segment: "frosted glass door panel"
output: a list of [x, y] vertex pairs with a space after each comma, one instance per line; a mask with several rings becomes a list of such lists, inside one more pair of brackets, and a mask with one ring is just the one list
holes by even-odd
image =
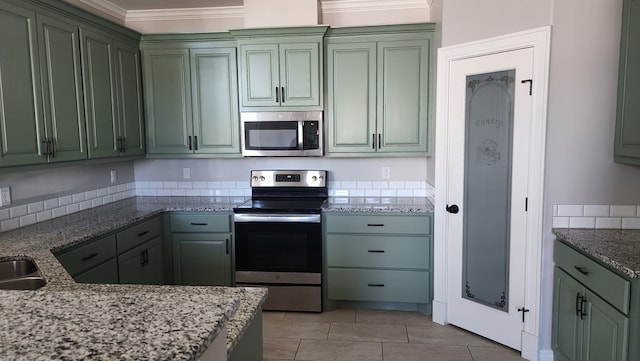
[[509, 279], [510, 217], [512, 145], [513, 114], [515, 69], [497, 72], [467, 76], [466, 83], [465, 133], [466, 137], [465, 156], [463, 250], [462, 297], [506, 312], [508, 311]]

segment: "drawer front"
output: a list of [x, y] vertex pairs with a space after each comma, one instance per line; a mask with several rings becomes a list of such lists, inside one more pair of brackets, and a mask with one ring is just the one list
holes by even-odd
[[71, 276], [75, 276], [83, 272], [116, 256], [116, 242], [115, 235], [111, 235], [88, 243], [57, 256], [57, 258]]
[[378, 270], [344, 269], [336, 268], [329, 268], [327, 281], [328, 289], [328, 298], [332, 300], [363, 301], [421, 303], [431, 303], [430, 284], [430, 273], [425, 271]]
[[195, 213], [173, 214], [170, 216], [171, 224], [171, 231], [174, 232], [197, 233], [204, 232], [231, 232], [230, 214], [216, 214], [201, 212], [203, 213]]
[[431, 223], [429, 215], [352, 215], [351, 214], [327, 214], [326, 221], [327, 232], [332, 233], [358, 233], [381, 234], [420, 234], [426, 235], [431, 234]]
[[156, 217], [151, 219], [130, 227], [117, 233], [117, 244], [118, 254], [121, 254], [126, 251], [160, 235], [162, 231], [162, 225], [160, 217]]
[[430, 237], [424, 236], [379, 236], [355, 235], [329, 234], [326, 239], [327, 263], [328, 267], [353, 267], [376, 268], [425, 269], [430, 268]]
[[118, 265], [117, 260], [118, 259], [114, 258], [98, 266], [90, 269], [78, 275], [74, 276], [74, 280], [79, 283], [109, 284], [119, 284], [118, 275]]
[[563, 243], [556, 240], [554, 258], [556, 265], [612, 305], [625, 314], [629, 313], [630, 301], [630, 282], [601, 265]]

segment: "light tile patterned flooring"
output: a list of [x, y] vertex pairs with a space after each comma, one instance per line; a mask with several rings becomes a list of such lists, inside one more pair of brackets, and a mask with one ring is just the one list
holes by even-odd
[[276, 312], [264, 311], [263, 316], [264, 361], [304, 360], [309, 361], [522, 361], [517, 352], [486, 339], [450, 325], [444, 326], [432, 322], [431, 317], [415, 312], [399, 311], [341, 309], [318, 314], [310, 313]]

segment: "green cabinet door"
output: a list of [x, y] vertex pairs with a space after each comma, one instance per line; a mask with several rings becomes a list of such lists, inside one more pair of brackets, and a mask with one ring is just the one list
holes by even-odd
[[156, 237], [118, 256], [118, 266], [120, 283], [127, 284], [162, 284], [162, 261], [160, 248], [161, 244], [160, 237]]
[[378, 77], [377, 88], [378, 97], [377, 104], [378, 151], [387, 153], [400, 152], [427, 152], [428, 100], [428, 88], [429, 50], [428, 41], [422, 40], [399, 41], [379, 42], [377, 54]]
[[230, 247], [231, 235], [227, 234], [191, 233], [193, 234], [179, 233], [173, 233], [174, 269], [174, 280], [176, 284], [185, 285], [205, 285], [230, 286], [232, 281], [231, 276], [231, 270]]
[[582, 325], [580, 319], [576, 313], [576, 306], [579, 301], [578, 297], [584, 294], [584, 286], [562, 271], [556, 268], [555, 272], [554, 289], [552, 347], [554, 351], [554, 358], [558, 361], [576, 361], [580, 360], [579, 348], [581, 340]]
[[113, 258], [108, 261], [104, 263], [94, 267], [78, 275], [74, 276], [74, 280], [79, 283], [108, 284], [119, 284], [118, 273], [118, 263], [116, 258]]
[[242, 94], [241, 98], [243, 107], [275, 107], [279, 106], [281, 101], [280, 92], [279, 57], [278, 44], [249, 44], [240, 46], [240, 68], [241, 90]]
[[48, 158], [49, 162], [77, 160], [87, 159], [85, 120], [82, 86], [81, 63], [77, 25], [59, 19], [37, 14], [40, 53], [46, 135], [51, 147]]
[[327, 124], [328, 134], [327, 138], [328, 152], [341, 153], [361, 152], [366, 153], [375, 152], [373, 145], [376, 129], [376, 96], [377, 92], [376, 77], [376, 42], [371, 42], [358, 43], [338, 44], [331, 43], [327, 45], [327, 83], [329, 96], [327, 103]]
[[130, 44], [120, 41], [115, 41], [115, 69], [117, 89], [118, 104], [119, 143], [119, 151], [123, 156], [141, 155], [145, 154], [144, 127], [141, 65], [140, 56], [138, 48], [135, 44]]
[[161, 50], [144, 50], [143, 57], [146, 113], [147, 121], [147, 144], [149, 153], [167, 153], [171, 154], [190, 153], [189, 140], [192, 124], [190, 74], [189, 49], [163, 49]]
[[115, 157], [119, 155], [117, 143], [118, 132], [116, 100], [116, 81], [112, 66], [114, 62], [115, 54], [112, 37], [105, 33], [87, 28], [80, 28], [85, 94], [85, 102], [87, 118], [88, 142], [89, 158], [96, 158]]
[[190, 53], [193, 123], [193, 145], [195, 153], [239, 153], [239, 124], [236, 48], [208, 48], [206, 49], [191, 49]]
[[623, 361], [628, 359], [628, 343], [629, 319], [623, 315], [597, 295], [587, 290], [585, 294], [586, 301], [585, 310], [586, 315], [584, 321], [584, 343], [582, 347], [582, 360], [587, 361]]
[[36, 24], [36, 16], [34, 11], [18, 7], [0, 0], [0, 144], [0, 166], [10, 166], [43, 163], [46, 159], [42, 154], [43, 148], [41, 142], [44, 138], [44, 126], [42, 112], [42, 107]]
[[280, 102], [281, 107], [316, 107], [321, 106], [320, 87], [319, 81], [321, 81], [319, 60], [320, 58], [319, 47], [319, 43], [315, 42], [309, 43], [283, 43], [279, 45], [280, 87], [281, 85]]
[[288, 108], [320, 109], [322, 105], [321, 86], [320, 53], [320, 42], [292, 42], [283, 39], [280, 43], [240, 44], [240, 65], [241, 99], [243, 109], [250, 110], [257, 107], [281, 109]]
[[633, 164], [640, 164], [640, 115], [640, 102], [637, 101], [640, 96], [640, 53], [640, 1], [634, 0], [623, 0], [622, 24], [618, 86], [617, 114], [614, 153], [614, 158], [617, 162]]
[[629, 318], [624, 315], [572, 277], [556, 267], [555, 274], [554, 290], [552, 342], [552, 347], [554, 351], [554, 359], [561, 361], [622, 361], [628, 359]]

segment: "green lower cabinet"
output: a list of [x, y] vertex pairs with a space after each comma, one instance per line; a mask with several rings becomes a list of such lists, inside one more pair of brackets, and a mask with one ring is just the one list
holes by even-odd
[[118, 262], [116, 258], [110, 260], [89, 270], [75, 276], [74, 280], [79, 283], [108, 284], [119, 284], [118, 269]]
[[262, 321], [262, 310], [258, 309], [253, 319], [243, 335], [238, 342], [235, 347], [229, 355], [228, 361], [263, 361], [263, 344]]
[[231, 286], [232, 282], [231, 271], [231, 260], [230, 251], [231, 234], [218, 234], [202, 233], [198, 234], [180, 233], [173, 233], [174, 269], [174, 283], [181, 285], [202, 285]]
[[325, 288], [327, 302], [330, 306], [356, 302], [358, 304], [346, 304], [347, 307], [379, 307], [403, 309], [414, 309], [429, 314], [431, 313], [433, 276], [432, 268], [431, 214], [365, 213], [331, 213], [324, 214], [326, 267]]
[[156, 237], [118, 256], [118, 263], [120, 283], [127, 284], [162, 284], [162, 264], [161, 239]]
[[558, 361], [623, 361], [630, 360], [628, 356], [629, 324], [629, 318], [617, 310], [582, 284], [567, 274], [562, 270], [556, 267], [555, 274], [552, 346], [554, 350], [554, 359]]

